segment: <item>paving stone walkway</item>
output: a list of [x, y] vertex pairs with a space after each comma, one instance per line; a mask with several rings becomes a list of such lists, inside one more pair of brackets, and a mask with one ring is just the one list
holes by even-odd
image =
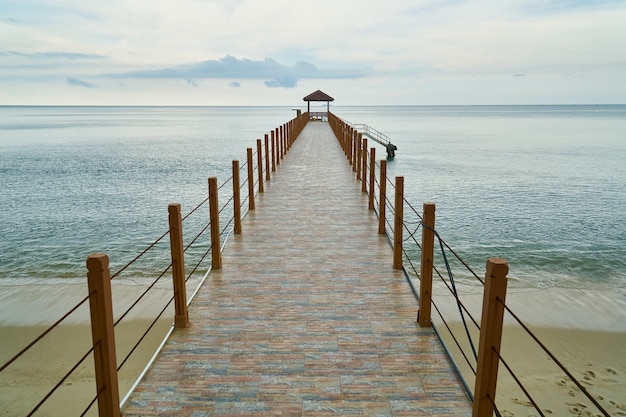
[[265, 187], [265, 193], [257, 196], [256, 210], [249, 212], [243, 221], [243, 234], [230, 238], [223, 254], [223, 269], [211, 273], [189, 309], [191, 328], [176, 330], [123, 409], [124, 416], [332, 416], [471, 416], [471, 405], [432, 330], [420, 328], [416, 323], [417, 304], [401, 271], [392, 270], [392, 250], [386, 239], [377, 234], [377, 217], [367, 206], [367, 202], [327, 122], [310, 122]]

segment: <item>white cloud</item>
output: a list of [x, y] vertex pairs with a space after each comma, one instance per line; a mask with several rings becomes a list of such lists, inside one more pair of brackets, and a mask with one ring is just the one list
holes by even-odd
[[[363, 95], [371, 94], [369, 103], [397, 98], [397, 103], [428, 103], [441, 100], [470, 103], [478, 97], [486, 82], [498, 89], [488, 96], [495, 102], [538, 100], [532, 89], [536, 88], [547, 101], [610, 102], [626, 96], [623, 75], [626, 71], [622, 40], [626, 38], [626, 3], [616, 0], [510, 0], [397, 0], [390, 2], [345, 0], [341, 1], [320, 0], [311, 5], [284, 0], [151, 0], [92, 2], [73, 0], [29, 0], [22, 2], [3, 2], [0, 7], [2, 42], [0, 53], [0, 105], [30, 98], [32, 102], [53, 101], [62, 98], [81, 101], [80, 88], [66, 95], [58, 92], [79, 85], [69, 83], [70, 78], [99, 88], [90, 90], [89, 103], [100, 97], [104, 104], [133, 104], [147, 97], [162, 97], [160, 102], [239, 99], [249, 104], [250, 97], [256, 97], [260, 104], [276, 104], [305, 87], [313, 91], [326, 84], [345, 92], [348, 103], [363, 103]], [[586, 86], [561, 81], [563, 73], [584, 79]], [[202, 94], [208, 86], [224, 95]], [[219, 78], [223, 87], [218, 90], [212, 79]], [[222, 79], [252, 80], [243, 84]], [[237, 57], [229, 68], [227, 58]], [[530, 84], [520, 91], [519, 82]], [[172, 79], [165, 88], [162, 79]]]

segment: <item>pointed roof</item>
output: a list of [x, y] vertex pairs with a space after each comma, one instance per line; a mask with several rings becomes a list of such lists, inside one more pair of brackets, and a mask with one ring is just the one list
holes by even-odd
[[318, 90], [303, 98], [303, 100], [308, 102], [313, 101], [325, 101], [327, 102], [334, 101], [334, 98], [319, 90]]

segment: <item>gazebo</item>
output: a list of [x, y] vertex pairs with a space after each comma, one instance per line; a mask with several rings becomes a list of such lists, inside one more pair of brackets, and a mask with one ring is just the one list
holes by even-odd
[[311, 117], [310, 110], [310, 103], [311, 101], [320, 102], [327, 102], [327, 114], [329, 111], [329, 103], [334, 100], [334, 98], [325, 93], [320, 90], [318, 90], [303, 98], [303, 100], [307, 102], [307, 111], [310, 115]]

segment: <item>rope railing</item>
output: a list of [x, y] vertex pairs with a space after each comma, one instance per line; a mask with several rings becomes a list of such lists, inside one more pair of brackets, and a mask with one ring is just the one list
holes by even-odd
[[[416, 221], [402, 219], [402, 229], [409, 235], [400, 239], [401, 242], [415, 247], [416, 251], [411, 250], [402, 245], [401, 250], [403, 260], [406, 264], [407, 269], [421, 281], [419, 269], [415, 260], [415, 254], [423, 250], [416, 236], [419, 229], [431, 232], [438, 242], [437, 262], [433, 259], [427, 260], [425, 265], [433, 270], [441, 283], [453, 297], [459, 319], [464, 335], [460, 338], [450, 325], [448, 315], [429, 294], [430, 301], [446, 330], [472, 374], [476, 376], [481, 362], [481, 351], [476, 349], [476, 345], [469, 327], [468, 320], [478, 332], [482, 331], [481, 325], [462, 300], [462, 295], [455, 281], [455, 276], [470, 277], [486, 289], [487, 281], [479, 276], [475, 271], [439, 234], [434, 228], [425, 223], [419, 212], [403, 196], [402, 201], [412, 215], [416, 215], [419, 220], [416, 228]], [[363, 160], [371, 156], [366, 147], [366, 141], [361, 139], [351, 124], [344, 121], [329, 113], [329, 122], [353, 169], [363, 191], [370, 192], [364, 184], [368, 179], [365, 173]], [[602, 416], [610, 416], [604, 407], [572, 373], [521, 320], [501, 298], [494, 298], [502, 307], [502, 312], [506, 311], [563, 373], [597, 410]], [[396, 215], [395, 205], [389, 198], [382, 202], [378, 195], [381, 183], [374, 177], [374, 211], [379, 217], [381, 212], [389, 214], [382, 220], [386, 227], [385, 234], [393, 247], [396, 242], [392, 220]], [[518, 387], [528, 399], [529, 403], [541, 416], [545, 416], [537, 400], [533, 398], [530, 390], [512, 368], [501, 356], [498, 343], [497, 348], [493, 346], [487, 349], [487, 354], [494, 354], [511, 375]], [[493, 399], [495, 395], [490, 393], [478, 392], [481, 398], [477, 398], [464, 381], [466, 389], [475, 406], [484, 400], [487, 404], [484, 414], [479, 411], [473, 416], [496, 415], [500, 417], [501, 413]], [[395, 184], [392, 178], [386, 177], [386, 186], [396, 195]], [[413, 285], [410, 277], [406, 273], [407, 280], [419, 302], [419, 296]], [[464, 346], [463, 338], [467, 340], [470, 353]], [[483, 326], [490, 326], [489, 322], [483, 317]], [[381, 171], [381, 164], [374, 164], [377, 170]], [[454, 364], [454, 358], [448, 350], [448, 355]], [[419, 267], [424, 268], [424, 258]], [[461, 273], [455, 270], [461, 268]]]
[[[272, 173], [280, 162], [308, 121], [308, 115], [304, 114], [272, 131]], [[29, 351], [87, 302], [94, 295], [91, 290], [89, 295], [80, 301], [60, 318], [6, 362], [0, 366], [0, 373], [15, 364]], [[118, 366], [114, 368], [116, 373], [120, 372], [163, 316], [177, 298], [180, 291], [175, 288], [174, 293], [123, 358]], [[81, 358], [37, 403], [28, 415], [35, 415], [42, 407], [86, 360], [90, 355], [95, 354], [95, 349], [101, 350], [101, 341], [93, 345]], [[103, 275], [108, 282], [119, 278], [149, 252], [158, 246], [167, 235], [171, 235], [172, 229], [169, 229], [135, 256], [111, 276], [108, 271], [108, 256], [106, 263], [107, 269]], [[160, 280], [172, 269], [174, 262], [171, 262], [159, 275], [156, 279], [152, 280], [142, 292], [118, 318], [115, 322], [111, 321], [111, 327], [115, 328], [128, 317], [131, 311], [145, 299], [150, 291], [154, 289]], [[93, 397], [80, 415], [86, 415], [96, 402], [100, 415], [119, 415], [119, 404], [110, 404], [104, 409], [113, 411], [103, 411], [102, 400], [113, 387], [109, 386], [97, 386], [97, 396]], [[220, 237], [227, 235], [232, 231], [234, 220], [234, 209], [231, 216], [230, 207], [234, 201], [234, 194], [218, 209], [217, 216], [224, 215], [227, 210], [229, 217], [225, 225], [217, 231]], [[262, 191], [262, 181], [263, 165], [257, 162], [254, 166], [254, 171], [258, 171], [260, 177], [253, 181], [253, 191], [240, 200], [239, 209], [243, 208], [254, 194]], [[221, 247], [211, 244], [196, 263], [183, 282], [187, 282], [202, 265], [209, 253], [215, 250], [220, 251]], [[181, 253], [187, 253], [211, 225], [210, 220], [191, 240], [185, 248], [181, 247]], [[211, 200], [208, 196], [183, 217], [179, 217], [180, 225]], [[265, 147], [265, 181], [270, 179], [269, 165], [270, 159], [269, 140]], [[233, 183], [234, 174], [216, 188], [220, 190]], [[236, 191], [243, 191], [250, 182], [246, 176]], [[242, 164], [238, 172], [249, 169], [246, 164]], [[261, 149], [252, 155], [262, 158]], [[101, 372], [96, 366], [96, 373]], [[207, 273], [212, 269], [209, 265]]]

